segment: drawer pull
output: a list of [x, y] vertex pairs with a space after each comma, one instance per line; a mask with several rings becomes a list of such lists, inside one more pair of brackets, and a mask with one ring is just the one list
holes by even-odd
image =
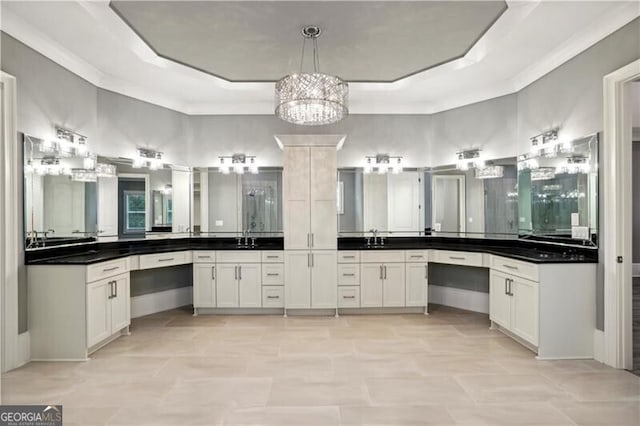
[[343, 258], [348, 259], [355, 259], [355, 255], [344, 255]]
[[281, 297], [279, 296], [267, 296], [267, 299], [278, 299]]
[[343, 298], [346, 299], [355, 299], [355, 296], [354, 295], [348, 296], [344, 295]]
[[267, 276], [278, 276], [281, 274], [277, 273], [267, 273]]
[[176, 260], [173, 258], [161, 258], [163, 259], [158, 259], [158, 262], [163, 262]]
[[355, 273], [344, 273], [341, 275], [346, 276], [352, 277], [355, 276]]
[[108, 272], [116, 270], [120, 268], [119, 266], [114, 266], [116, 267], [107, 268], [103, 269], [103, 272]]
[[266, 258], [269, 259], [277, 259], [281, 256], [275, 255], [267, 255]]
[[466, 258], [464, 257], [450, 256], [448, 257], [452, 260], [466, 260]]
[[519, 268], [517, 266], [513, 266], [505, 264], [503, 264], [504, 267], [510, 269], [514, 270], [518, 270]]
[[423, 256], [421, 255], [411, 255], [410, 258], [423, 258]]
[[211, 258], [211, 256], [209, 255], [199, 255], [198, 258], [203, 259], [207, 258]]

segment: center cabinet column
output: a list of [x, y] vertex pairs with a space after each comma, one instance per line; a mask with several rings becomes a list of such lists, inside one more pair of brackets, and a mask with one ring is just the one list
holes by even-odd
[[283, 186], [284, 208], [285, 289], [285, 308], [290, 309], [337, 309], [337, 223], [336, 200], [337, 178], [337, 143], [317, 143], [327, 141], [327, 136], [309, 136], [276, 137], [284, 150]]

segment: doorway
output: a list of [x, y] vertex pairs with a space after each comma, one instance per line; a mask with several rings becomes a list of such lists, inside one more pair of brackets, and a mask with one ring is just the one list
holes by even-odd
[[634, 374], [640, 375], [640, 81], [636, 81], [631, 84], [632, 102], [632, 199], [632, 317], [632, 348], [633, 352], [632, 361], [632, 370]]
[[465, 202], [465, 175], [434, 175], [432, 178], [432, 207], [433, 229], [435, 232], [458, 233], [463, 233], [466, 231], [465, 214], [466, 209]]

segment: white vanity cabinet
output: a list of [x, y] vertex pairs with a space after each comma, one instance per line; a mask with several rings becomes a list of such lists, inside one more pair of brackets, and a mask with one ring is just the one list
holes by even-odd
[[285, 250], [285, 305], [287, 309], [334, 309], [337, 305], [337, 255], [335, 250], [300, 251], [296, 250]]
[[240, 252], [231, 250], [229, 251], [217, 251], [216, 256], [216, 300], [218, 308], [258, 308], [262, 306], [261, 261], [261, 251], [254, 251]]
[[362, 307], [401, 307], [405, 306], [405, 276], [404, 251], [377, 251], [376, 252], [364, 251], [360, 253], [361, 265], [361, 274], [360, 295]]
[[90, 348], [98, 344], [109, 337], [130, 325], [130, 285], [129, 274], [125, 273], [114, 277], [87, 284], [87, 346]]
[[426, 307], [428, 303], [428, 250], [409, 250], [405, 252], [405, 275], [406, 279], [405, 292], [406, 294], [405, 305], [409, 307]]
[[121, 335], [128, 332], [130, 321], [130, 297], [129, 258], [124, 258], [88, 265], [29, 265], [27, 271], [29, 290], [29, 318], [32, 360], [77, 360], [86, 360], [89, 354]]
[[539, 359], [568, 359], [593, 357], [593, 339], [595, 319], [595, 297], [596, 263], [548, 263], [536, 264], [492, 255], [490, 275], [490, 318], [493, 326], [510, 335], [536, 351]]

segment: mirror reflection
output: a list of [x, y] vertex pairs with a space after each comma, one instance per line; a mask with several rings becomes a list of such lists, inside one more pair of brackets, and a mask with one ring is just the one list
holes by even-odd
[[445, 236], [462, 236], [466, 235], [476, 237], [484, 236], [514, 238], [518, 236], [518, 205], [516, 157], [489, 161], [483, 168], [473, 168], [466, 170], [457, 169], [453, 166], [438, 167], [431, 171], [432, 201], [432, 230], [434, 235]]
[[526, 235], [542, 237], [568, 239], [597, 244], [598, 168], [597, 149], [599, 135], [595, 134], [572, 141], [545, 146], [519, 158], [518, 165], [518, 177], [520, 232]]
[[237, 173], [229, 171], [223, 172], [216, 168], [199, 168], [194, 170], [194, 233], [198, 235], [210, 235], [230, 233], [258, 234], [282, 233], [282, 168], [261, 168], [255, 173]]

